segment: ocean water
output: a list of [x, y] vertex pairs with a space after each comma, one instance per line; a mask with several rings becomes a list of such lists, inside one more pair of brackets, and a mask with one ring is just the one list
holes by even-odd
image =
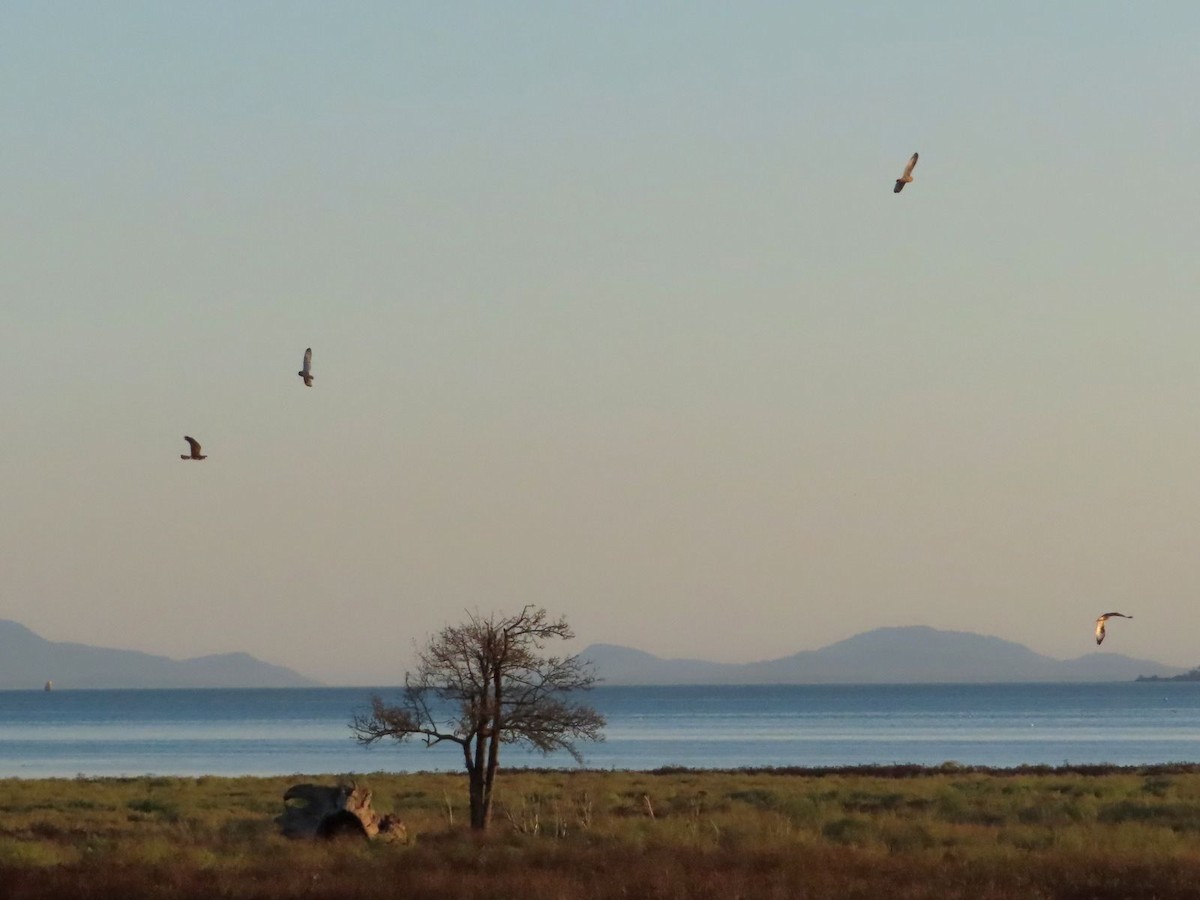
[[[600, 687], [587, 700], [608, 717], [605, 742], [582, 745], [587, 768], [818, 766], [908, 763], [935, 765], [945, 762], [1003, 767], [1025, 764], [1142, 764], [1200, 761], [1200, 683], [1165, 683], [970, 685]], [[0, 691], [0, 777], [54, 777], [130, 775], [206, 775], [328, 774], [461, 769], [461, 755], [456, 746], [385, 743], [365, 749], [352, 739], [348, 722], [355, 711], [365, 711], [373, 692], [397, 700], [395, 687], [252, 690]], [[576, 766], [567, 754], [545, 757], [508, 746], [501, 757], [505, 766]]]

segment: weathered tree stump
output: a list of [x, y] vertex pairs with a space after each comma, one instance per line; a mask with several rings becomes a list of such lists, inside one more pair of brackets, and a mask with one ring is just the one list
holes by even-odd
[[381, 817], [370, 807], [372, 794], [369, 789], [357, 787], [354, 783], [343, 784], [334, 787], [310, 784], [293, 785], [284, 793], [285, 811], [275, 819], [284, 836], [294, 838], [329, 838], [356, 837], [363, 839], [406, 840], [406, 830], [404, 824], [391, 814]]

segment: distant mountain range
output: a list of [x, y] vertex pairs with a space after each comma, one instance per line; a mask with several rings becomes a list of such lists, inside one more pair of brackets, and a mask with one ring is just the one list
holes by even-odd
[[48, 641], [17, 622], [0, 619], [0, 690], [41, 688], [46, 681], [53, 681], [55, 688], [221, 688], [244, 687], [306, 687], [320, 684], [287, 668], [263, 662], [245, 653], [228, 653], [181, 660], [134, 651], [105, 648], [81, 644]]
[[591, 661], [605, 684], [621, 685], [730, 684], [1075, 682], [1127, 681], [1142, 676], [1168, 677], [1183, 673], [1184, 669], [1110, 652], [1092, 652], [1069, 661], [1041, 655], [1020, 644], [994, 637], [917, 626], [885, 628], [869, 631], [814, 651], [803, 651], [781, 658], [740, 665], [690, 659], [665, 659], [633, 648], [608, 644], [592, 644], [579, 655]]

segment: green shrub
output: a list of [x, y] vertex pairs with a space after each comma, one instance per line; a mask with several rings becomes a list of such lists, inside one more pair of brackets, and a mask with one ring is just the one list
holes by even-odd
[[866, 845], [878, 838], [878, 832], [874, 825], [868, 820], [855, 817], [844, 817], [828, 822], [822, 827], [821, 832], [824, 837], [836, 844], [849, 845]]

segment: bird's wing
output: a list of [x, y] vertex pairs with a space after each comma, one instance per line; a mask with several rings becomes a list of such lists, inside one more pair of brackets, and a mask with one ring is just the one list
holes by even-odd
[[908, 162], [904, 170], [904, 176], [911, 176], [919, 157], [919, 153], [914, 153]]
[[1128, 616], [1124, 614], [1117, 612], [1104, 613], [1100, 618], [1103, 619], [1107, 619], [1113, 617], [1119, 617], [1132, 618], [1132, 616]]
[[193, 454], [193, 455], [201, 453], [201, 446], [199, 442], [193, 438], [185, 435], [184, 439], [189, 445]]
[[307, 373], [311, 370], [312, 354], [312, 348], [307, 348], [303, 358], [303, 371]]

